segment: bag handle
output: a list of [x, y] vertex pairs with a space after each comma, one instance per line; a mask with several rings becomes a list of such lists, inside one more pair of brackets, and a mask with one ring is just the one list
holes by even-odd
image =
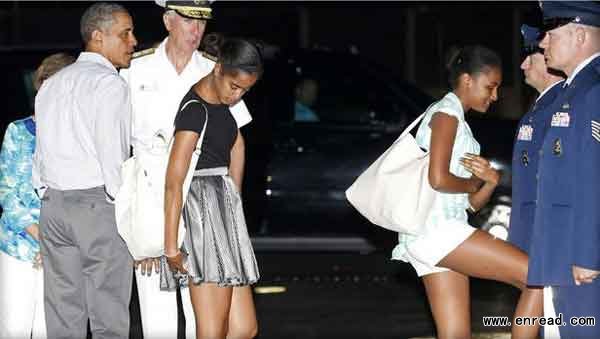
[[400, 139], [404, 137], [406, 135], [422, 120], [429, 110], [436, 102], [434, 102], [418, 117], [402, 132], [398, 139]]
[[[194, 152], [198, 154], [199, 156], [201, 153], [201, 148], [205, 134], [207, 125], [208, 117], [208, 111], [204, 103], [194, 99], [187, 101], [182, 107], [180, 111], [180, 112], [184, 110], [189, 104], [193, 103], [197, 103], [201, 104], [204, 110], [205, 114], [205, 122], [199, 138], [196, 145]], [[168, 147], [168, 149], [171, 149], [175, 137], [173, 135], [170, 140]]]

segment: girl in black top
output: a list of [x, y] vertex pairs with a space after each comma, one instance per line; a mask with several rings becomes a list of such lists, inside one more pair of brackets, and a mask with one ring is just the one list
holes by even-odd
[[[263, 67], [260, 52], [254, 44], [240, 39], [215, 39], [210, 42], [219, 56], [212, 72], [197, 82], [184, 98], [175, 121], [175, 139], [171, 152], [167, 171], [165, 201], [165, 254], [170, 269], [187, 275], [191, 299], [196, 319], [196, 338], [253, 338], [257, 333], [257, 321], [250, 285], [259, 279], [258, 268], [246, 226], [240, 196], [242, 171], [229, 171], [232, 148], [241, 138], [235, 121], [228, 108], [239, 101], [261, 76]], [[185, 205], [182, 199], [182, 186], [190, 165], [196, 168]], [[177, 235], [180, 215], [184, 218], [186, 233], [182, 250], [177, 248]], [[190, 163], [192, 155], [206, 122], [206, 128], [197, 165]]]

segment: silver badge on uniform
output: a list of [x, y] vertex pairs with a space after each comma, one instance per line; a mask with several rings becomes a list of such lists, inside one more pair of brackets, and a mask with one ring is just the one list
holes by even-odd
[[518, 140], [526, 141], [530, 141], [532, 140], [533, 128], [531, 125], [522, 125], [519, 129], [518, 136]]
[[157, 84], [153, 83], [151, 84], [140, 84], [139, 89], [141, 91], [154, 91], [158, 90], [158, 88]]
[[551, 122], [551, 126], [554, 127], [569, 127], [570, 121], [570, 117], [568, 112], [557, 112], [553, 114]]
[[529, 162], [528, 152], [525, 150], [523, 150], [521, 159], [522, 163], [525, 167], [528, 166]]
[[562, 144], [560, 139], [558, 138], [556, 139], [555, 139], [553, 147], [553, 154], [557, 156], [559, 156], [561, 155], [563, 151], [562, 148]]
[[597, 141], [600, 142], [600, 123], [594, 120], [591, 120], [592, 137]]

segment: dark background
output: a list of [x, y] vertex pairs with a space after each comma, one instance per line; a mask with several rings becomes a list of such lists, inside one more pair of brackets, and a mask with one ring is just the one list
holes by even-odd
[[[217, 31], [232, 35], [260, 39], [272, 46], [286, 50], [301, 48], [318, 48], [355, 52], [382, 65], [436, 97], [445, 91], [444, 59], [450, 47], [476, 43], [485, 45], [499, 52], [504, 62], [504, 82], [500, 92], [501, 97], [490, 114], [514, 119], [519, 117], [532, 92], [522, 82], [519, 26], [522, 22], [539, 22], [538, 2], [344, 2], [281, 2], [277, 1], [251, 2], [216, 1], [213, 6], [214, 19], [209, 22], [207, 32]], [[68, 50], [75, 55], [81, 47], [79, 33], [79, 18], [90, 2], [61, 1], [25, 2], [0, 2], [0, 56], [5, 67], [11, 67], [11, 58], [16, 58], [19, 64], [29, 63], [33, 69], [41, 60], [24, 60], [24, 52]], [[139, 50], [162, 40], [166, 34], [162, 21], [162, 9], [150, 1], [122, 2], [132, 13]], [[24, 113], [30, 109], [9, 96], [3, 96], [3, 101], [8, 103], [3, 112], [12, 116]]]

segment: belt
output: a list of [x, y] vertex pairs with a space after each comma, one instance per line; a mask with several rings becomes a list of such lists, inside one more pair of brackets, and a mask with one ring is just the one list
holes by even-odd
[[195, 170], [194, 173], [194, 177], [199, 176], [224, 176], [229, 174], [228, 169], [227, 167], [218, 167], [214, 168], [210, 168]]

